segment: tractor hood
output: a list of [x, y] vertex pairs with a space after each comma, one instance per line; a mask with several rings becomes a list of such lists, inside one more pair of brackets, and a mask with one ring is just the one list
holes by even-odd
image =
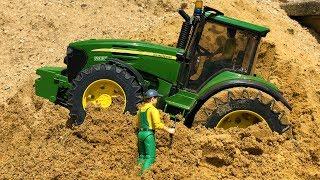
[[103, 39], [105, 40], [99, 39], [92, 39], [90, 40], [78, 41], [70, 44], [69, 47], [76, 49], [85, 51], [89, 54], [92, 52], [110, 52], [114, 53], [133, 54], [148, 56], [152, 56], [159, 57], [167, 59], [176, 59], [176, 56], [177, 52], [184, 51], [183, 49], [180, 49], [172, 47], [155, 44], [141, 41], [127, 40]]

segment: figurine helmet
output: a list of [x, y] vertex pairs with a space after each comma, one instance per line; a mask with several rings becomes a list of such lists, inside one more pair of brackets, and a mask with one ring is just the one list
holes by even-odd
[[157, 91], [153, 89], [149, 89], [145, 94], [145, 98], [148, 99], [154, 97], [160, 97], [161, 96]]

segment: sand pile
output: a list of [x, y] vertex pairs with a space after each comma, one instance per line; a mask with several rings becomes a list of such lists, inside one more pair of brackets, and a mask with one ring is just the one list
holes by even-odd
[[[6, 178], [66, 178], [71, 179], [80, 178], [101, 178], [116, 179], [120, 177], [134, 179], [138, 178], [139, 168], [136, 164], [137, 149], [135, 131], [135, 117], [121, 114], [116, 107], [107, 111], [96, 110], [90, 113], [82, 126], [69, 129], [65, 127], [66, 111], [59, 107], [43, 101], [39, 98], [34, 96], [32, 89], [23, 90], [8, 101], [8, 106], [5, 106], [0, 116], [1, 137], [0, 150], [0, 176]], [[303, 140], [297, 140], [285, 135], [280, 135], [273, 133], [263, 124], [253, 126], [248, 129], [231, 129], [227, 131], [220, 129], [206, 129], [200, 126], [189, 129], [179, 123], [177, 127], [177, 132], [173, 139], [173, 143], [171, 147], [169, 134], [161, 131], [157, 131], [158, 147], [158, 154], [157, 161], [150, 171], [146, 173], [144, 177], [161, 179], [166, 178], [180, 179], [184, 177], [209, 179], [214, 178], [242, 178], [249, 177], [254, 178], [263, 177], [267, 179], [274, 178], [320, 178], [319, 169], [320, 150], [318, 146], [319, 138], [310, 139], [308, 136], [302, 135]], [[170, 126], [171, 122], [165, 121]]]
[[[284, 94], [285, 97], [293, 107], [293, 110], [289, 116], [289, 119], [293, 125], [295, 138], [300, 139], [301, 133], [311, 138], [320, 138], [320, 131], [319, 133], [320, 124], [320, 45], [315, 37], [310, 34], [308, 29], [304, 28], [297, 22], [289, 18], [286, 14], [280, 7], [278, 2], [270, 1], [240, 0], [225, 1], [221, 0], [207, 1], [207, 5], [221, 10], [226, 15], [269, 27], [271, 31], [262, 41], [259, 54], [258, 53], [255, 73], [276, 84]], [[182, 19], [178, 15], [172, 19], [168, 19], [162, 24], [148, 33], [142, 35], [145, 39], [155, 41], [159, 43], [174, 44], [179, 33], [173, 34], [171, 32], [178, 32], [181, 24], [177, 19]], [[188, 6], [186, 10], [191, 13], [193, 6]], [[156, 38], [151, 34], [157, 34]]]
[[150, 1], [150, 3], [154, 2], [161, 11], [151, 10], [147, 9], [146, 5], [154, 7], [147, 1], [141, 2], [130, 0], [103, 1], [89, 0], [84, 1], [64, 0], [54, 0], [50, 1], [44, 0], [33, 1], [25, 0], [4, 0], [0, 9], [0, 62], [1, 66], [0, 77], [0, 102], [3, 103], [9, 97], [14, 95], [27, 78], [36, 79], [35, 70], [41, 66], [50, 65], [54, 65], [63, 66], [63, 59], [65, 55], [67, 45], [71, 42], [81, 39], [106, 38], [139, 39], [136, 35], [148, 31], [175, 13], [172, 5], [168, 6], [169, 10], [165, 10], [165, 4], [157, 1]]
[[[122, 115], [113, 111], [107, 113], [89, 116], [84, 125], [73, 129], [65, 128], [68, 111], [33, 95], [32, 85], [35, 77], [34, 70], [43, 65], [61, 65], [67, 44], [75, 39], [102, 38], [122, 38], [141, 39], [169, 45], [175, 45], [182, 20], [174, 11], [181, 4], [173, 1], [143, 1], [139, 0], [101, 1], [46, 1], [42, 0], [34, 2], [23, 0], [16, 1], [4, 0], [0, 13], [0, 58], [1, 68], [0, 77], [1, 97], [0, 130], [0, 177], [9, 178], [65, 178], [74, 179], [79, 177], [116, 179], [120, 177], [137, 178], [138, 168], [135, 164], [136, 150], [134, 128], [134, 117]], [[276, 84], [283, 92], [294, 108], [289, 118], [294, 127], [292, 138], [270, 132], [263, 124], [244, 130], [240, 129], [222, 130], [209, 130], [198, 127], [188, 129], [179, 124], [172, 148], [168, 146], [169, 134], [158, 132], [158, 160], [146, 177], [163, 178], [242, 178], [247, 177], [254, 178], [319, 179], [320, 139], [320, 102], [320, 76], [319, 72], [320, 46], [312, 35], [296, 22], [288, 18], [277, 2], [246, 0], [236, 0], [228, 1], [216, 0], [205, 4], [221, 10], [231, 16], [270, 27], [271, 31], [261, 44], [261, 51], [258, 56], [257, 73]], [[191, 12], [192, 6], [188, 5], [187, 11]]]
[[69, 129], [65, 127], [66, 111], [49, 103], [43, 103], [41, 99], [33, 95], [34, 92], [28, 88], [28, 90], [23, 90], [8, 101], [8, 105], [4, 110], [0, 117], [1, 123], [0, 127], [5, 130], [0, 132], [1, 139], [0, 148], [0, 165], [1, 163], [0, 177], [5, 178], [46, 178], [69, 178], [76, 179], [80, 177], [94, 178], [112, 178], [116, 179], [119, 175], [125, 175], [129, 178], [138, 172], [135, 168], [135, 161], [136, 151], [133, 120], [131, 116], [122, 115], [117, 109], [110, 109], [110, 113], [96, 113], [88, 116], [84, 126]]

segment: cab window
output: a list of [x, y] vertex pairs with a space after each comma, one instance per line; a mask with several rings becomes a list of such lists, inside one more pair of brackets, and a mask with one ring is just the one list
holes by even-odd
[[245, 71], [249, 61], [248, 57], [250, 57], [246, 51], [248, 49], [247, 45], [249, 41], [250, 37], [246, 32], [236, 29], [232, 27], [223, 26], [218, 24], [210, 23], [206, 23], [203, 30], [200, 41], [197, 47], [196, 54], [196, 62], [192, 68], [188, 86], [192, 89], [195, 89], [203, 84], [209, 78], [223, 69], [230, 69], [240, 71]]

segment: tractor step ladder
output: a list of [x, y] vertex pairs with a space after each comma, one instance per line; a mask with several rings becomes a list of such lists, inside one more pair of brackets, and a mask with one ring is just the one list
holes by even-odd
[[166, 105], [165, 104], [164, 112], [167, 112], [167, 109], [171, 106], [180, 109], [182, 109], [182, 115], [186, 114], [185, 113], [185, 112], [190, 111], [192, 107], [193, 107], [195, 103], [197, 98], [196, 94], [184, 90], [180, 90], [180, 91], [172, 96], [168, 97], [165, 99]]

